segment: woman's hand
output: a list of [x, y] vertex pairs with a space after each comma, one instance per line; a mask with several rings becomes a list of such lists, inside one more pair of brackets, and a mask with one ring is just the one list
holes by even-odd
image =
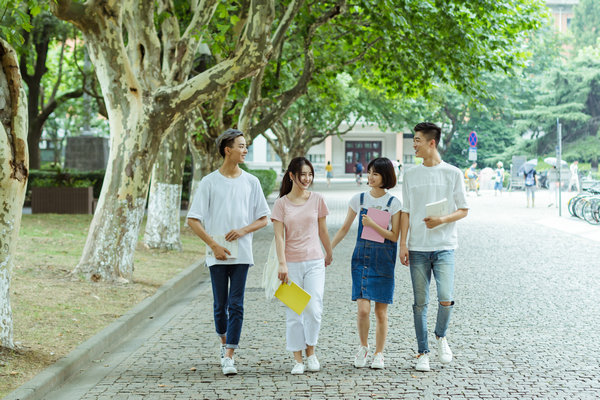
[[326, 267], [332, 263], [332, 253], [327, 253], [325, 257], [325, 265]]
[[289, 282], [288, 269], [286, 264], [280, 264], [278, 270], [278, 279], [283, 283], [287, 283]]
[[365, 214], [364, 214], [362, 218], [363, 227], [364, 226], [366, 226], [374, 228], [376, 224], [373, 220], [372, 218]]

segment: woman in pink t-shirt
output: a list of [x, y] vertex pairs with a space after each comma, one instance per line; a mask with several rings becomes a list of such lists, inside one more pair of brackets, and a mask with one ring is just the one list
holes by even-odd
[[[325, 274], [325, 267], [332, 262], [332, 249], [326, 225], [328, 209], [322, 196], [318, 193], [307, 191], [314, 178], [314, 170], [310, 161], [303, 157], [298, 157], [291, 160], [282, 180], [279, 197], [276, 201], [271, 216], [274, 228], [277, 253], [279, 262], [278, 277], [282, 282], [293, 281], [311, 295], [310, 301], [300, 316], [290, 309], [286, 309], [286, 334], [287, 350], [293, 352], [296, 363], [290, 373], [301, 374], [305, 372], [302, 351], [307, 355], [307, 371], [320, 371], [320, 365], [315, 353], [321, 322]], [[326, 254], [324, 256], [321, 243], [325, 249]]]

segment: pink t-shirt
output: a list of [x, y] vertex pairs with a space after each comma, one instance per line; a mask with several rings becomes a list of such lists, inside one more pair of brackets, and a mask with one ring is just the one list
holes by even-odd
[[291, 262], [300, 262], [324, 258], [324, 254], [321, 247], [318, 225], [318, 218], [325, 217], [329, 212], [326, 204], [321, 194], [311, 191], [308, 199], [303, 205], [297, 205], [293, 203], [285, 196], [276, 200], [271, 215], [271, 219], [283, 222], [285, 230], [285, 253], [286, 261]]

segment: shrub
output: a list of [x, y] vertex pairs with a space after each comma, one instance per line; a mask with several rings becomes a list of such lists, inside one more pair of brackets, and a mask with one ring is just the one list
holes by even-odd
[[277, 173], [273, 169], [263, 170], [249, 170], [245, 164], [241, 164], [240, 167], [251, 174], [255, 176], [259, 179], [264, 196], [267, 197], [271, 194], [275, 187], [277, 177]]

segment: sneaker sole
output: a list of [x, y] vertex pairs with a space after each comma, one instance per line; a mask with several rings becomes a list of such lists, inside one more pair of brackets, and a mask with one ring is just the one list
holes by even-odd
[[236, 375], [237, 373], [237, 371], [236, 370], [232, 371], [231, 370], [227, 371], [223, 371], [224, 375]]
[[430, 372], [431, 370], [430, 368], [426, 369], [422, 368], [416, 368], [415, 366], [415, 370], [416, 370], [420, 372]]

